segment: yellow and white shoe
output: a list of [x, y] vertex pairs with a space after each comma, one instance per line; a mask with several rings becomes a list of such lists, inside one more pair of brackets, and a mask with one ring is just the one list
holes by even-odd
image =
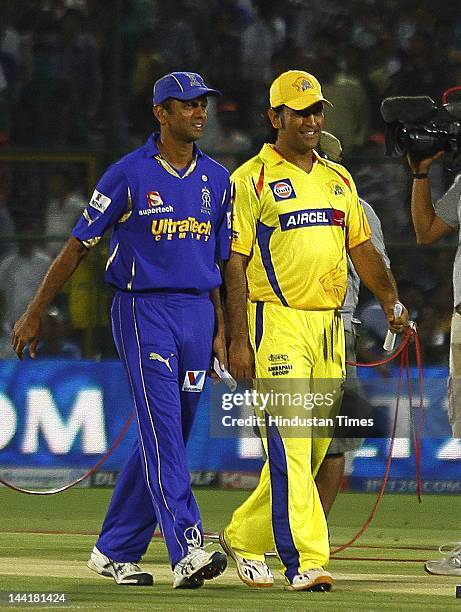
[[263, 588], [272, 587], [274, 583], [274, 577], [266, 563], [262, 561], [248, 559], [236, 554], [226, 538], [225, 531], [222, 531], [219, 537], [222, 548], [236, 563], [238, 576], [247, 586], [259, 588]]
[[333, 578], [331, 574], [322, 568], [315, 568], [303, 571], [299, 574], [295, 575], [291, 582], [287, 580], [286, 581], [285, 589], [295, 591], [315, 591], [326, 592], [330, 591], [333, 583]]

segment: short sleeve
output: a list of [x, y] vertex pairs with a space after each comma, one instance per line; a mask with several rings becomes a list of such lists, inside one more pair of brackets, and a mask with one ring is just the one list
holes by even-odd
[[359, 201], [355, 185], [351, 179], [350, 184], [350, 204], [347, 216], [347, 236], [346, 243], [348, 251], [368, 240], [371, 238], [371, 231], [363, 208]]
[[231, 199], [231, 189], [229, 179], [227, 179], [223, 194], [216, 233], [216, 262], [229, 259], [231, 238], [232, 226]]
[[89, 203], [72, 230], [72, 235], [88, 247], [96, 245], [107, 229], [117, 222], [126, 210], [129, 196], [129, 189], [125, 174], [120, 164], [113, 164], [105, 173], [98, 182]]
[[373, 208], [364, 200], [360, 199], [360, 201], [364, 209], [371, 231], [371, 240], [374, 246], [381, 256], [387, 268], [391, 268], [390, 260], [385, 246], [381, 223]]
[[249, 256], [252, 252], [256, 237], [256, 224], [259, 217], [259, 201], [255, 193], [252, 192], [253, 186], [249, 184], [248, 180], [244, 180], [239, 177], [231, 177], [232, 195], [232, 244], [231, 249], [238, 253]]
[[454, 228], [458, 228], [460, 224], [459, 219], [459, 209], [461, 201], [461, 174], [458, 174], [453, 183], [446, 193], [437, 201], [434, 207], [436, 215], [442, 219], [445, 223]]

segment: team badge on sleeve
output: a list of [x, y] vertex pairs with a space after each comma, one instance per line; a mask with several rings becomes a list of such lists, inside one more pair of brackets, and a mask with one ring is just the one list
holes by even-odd
[[336, 181], [333, 180], [328, 183], [328, 186], [332, 194], [336, 196], [344, 196], [345, 194], [343, 187]]
[[107, 209], [111, 202], [111, 198], [106, 196], [97, 190], [95, 190], [90, 200], [89, 205], [97, 210], [102, 213]]
[[296, 193], [289, 178], [285, 178], [268, 184], [273, 193], [276, 202], [292, 199], [297, 197]]
[[182, 388], [182, 391], [191, 392], [201, 392], [205, 383], [206, 373], [205, 369], [200, 371], [186, 371], [186, 372]]

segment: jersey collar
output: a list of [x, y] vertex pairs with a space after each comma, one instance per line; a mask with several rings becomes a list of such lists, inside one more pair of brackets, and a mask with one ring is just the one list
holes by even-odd
[[[261, 149], [259, 155], [262, 160], [268, 167], [277, 165], [287, 161], [275, 148], [273, 144], [265, 143]], [[315, 150], [313, 151], [314, 157], [314, 162], [323, 162], [322, 158], [318, 154]]]
[[[159, 154], [159, 150], [157, 144], [157, 142], [160, 136], [160, 132], [154, 132], [148, 139], [145, 145], [145, 149], [148, 157], [153, 157]], [[193, 148], [194, 154], [198, 157], [204, 156], [201, 150], [196, 143], [193, 143]]]
[[265, 143], [261, 149], [259, 155], [263, 162], [268, 166], [274, 166], [283, 162], [287, 160], [276, 150], [273, 144]]
[[149, 157], [153, 157], [167, 172], [180, 179], [183, 179], [190, 175], [195, 169], [198, 159], [203, 156], [203, 154], [199, 147], [194, 142], [193, 147], [193, 159], [187, 171], [182, 175], [177, 172], [175, 168], [171, 166], [167, 160], [163, 158], [158, 148], [157, 141], [160, 136], [160, 132], [155, 132], [150, 136], [145, 145], [146, 155]]

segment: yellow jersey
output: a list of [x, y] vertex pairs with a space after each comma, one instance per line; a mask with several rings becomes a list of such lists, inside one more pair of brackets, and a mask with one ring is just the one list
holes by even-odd
[[233, 195], [233, 227], [232, 250], [249, 257], [247, 278], [250, 302], [271, 302], [302, 310], [323, 310], [339, 308], [343, 303], [347, 286], [347, 251], [370, 239], [371, 233], [364, 211], [358, 200], [356, 188], [351, 176], [345, 168], [338, 164], [321, 158], [314, 152], [314, 164], [309, 173], [289, 162], [278, 153], [273, 145], [265, 144], [259, 154], [240, 166], [231, 176]]

